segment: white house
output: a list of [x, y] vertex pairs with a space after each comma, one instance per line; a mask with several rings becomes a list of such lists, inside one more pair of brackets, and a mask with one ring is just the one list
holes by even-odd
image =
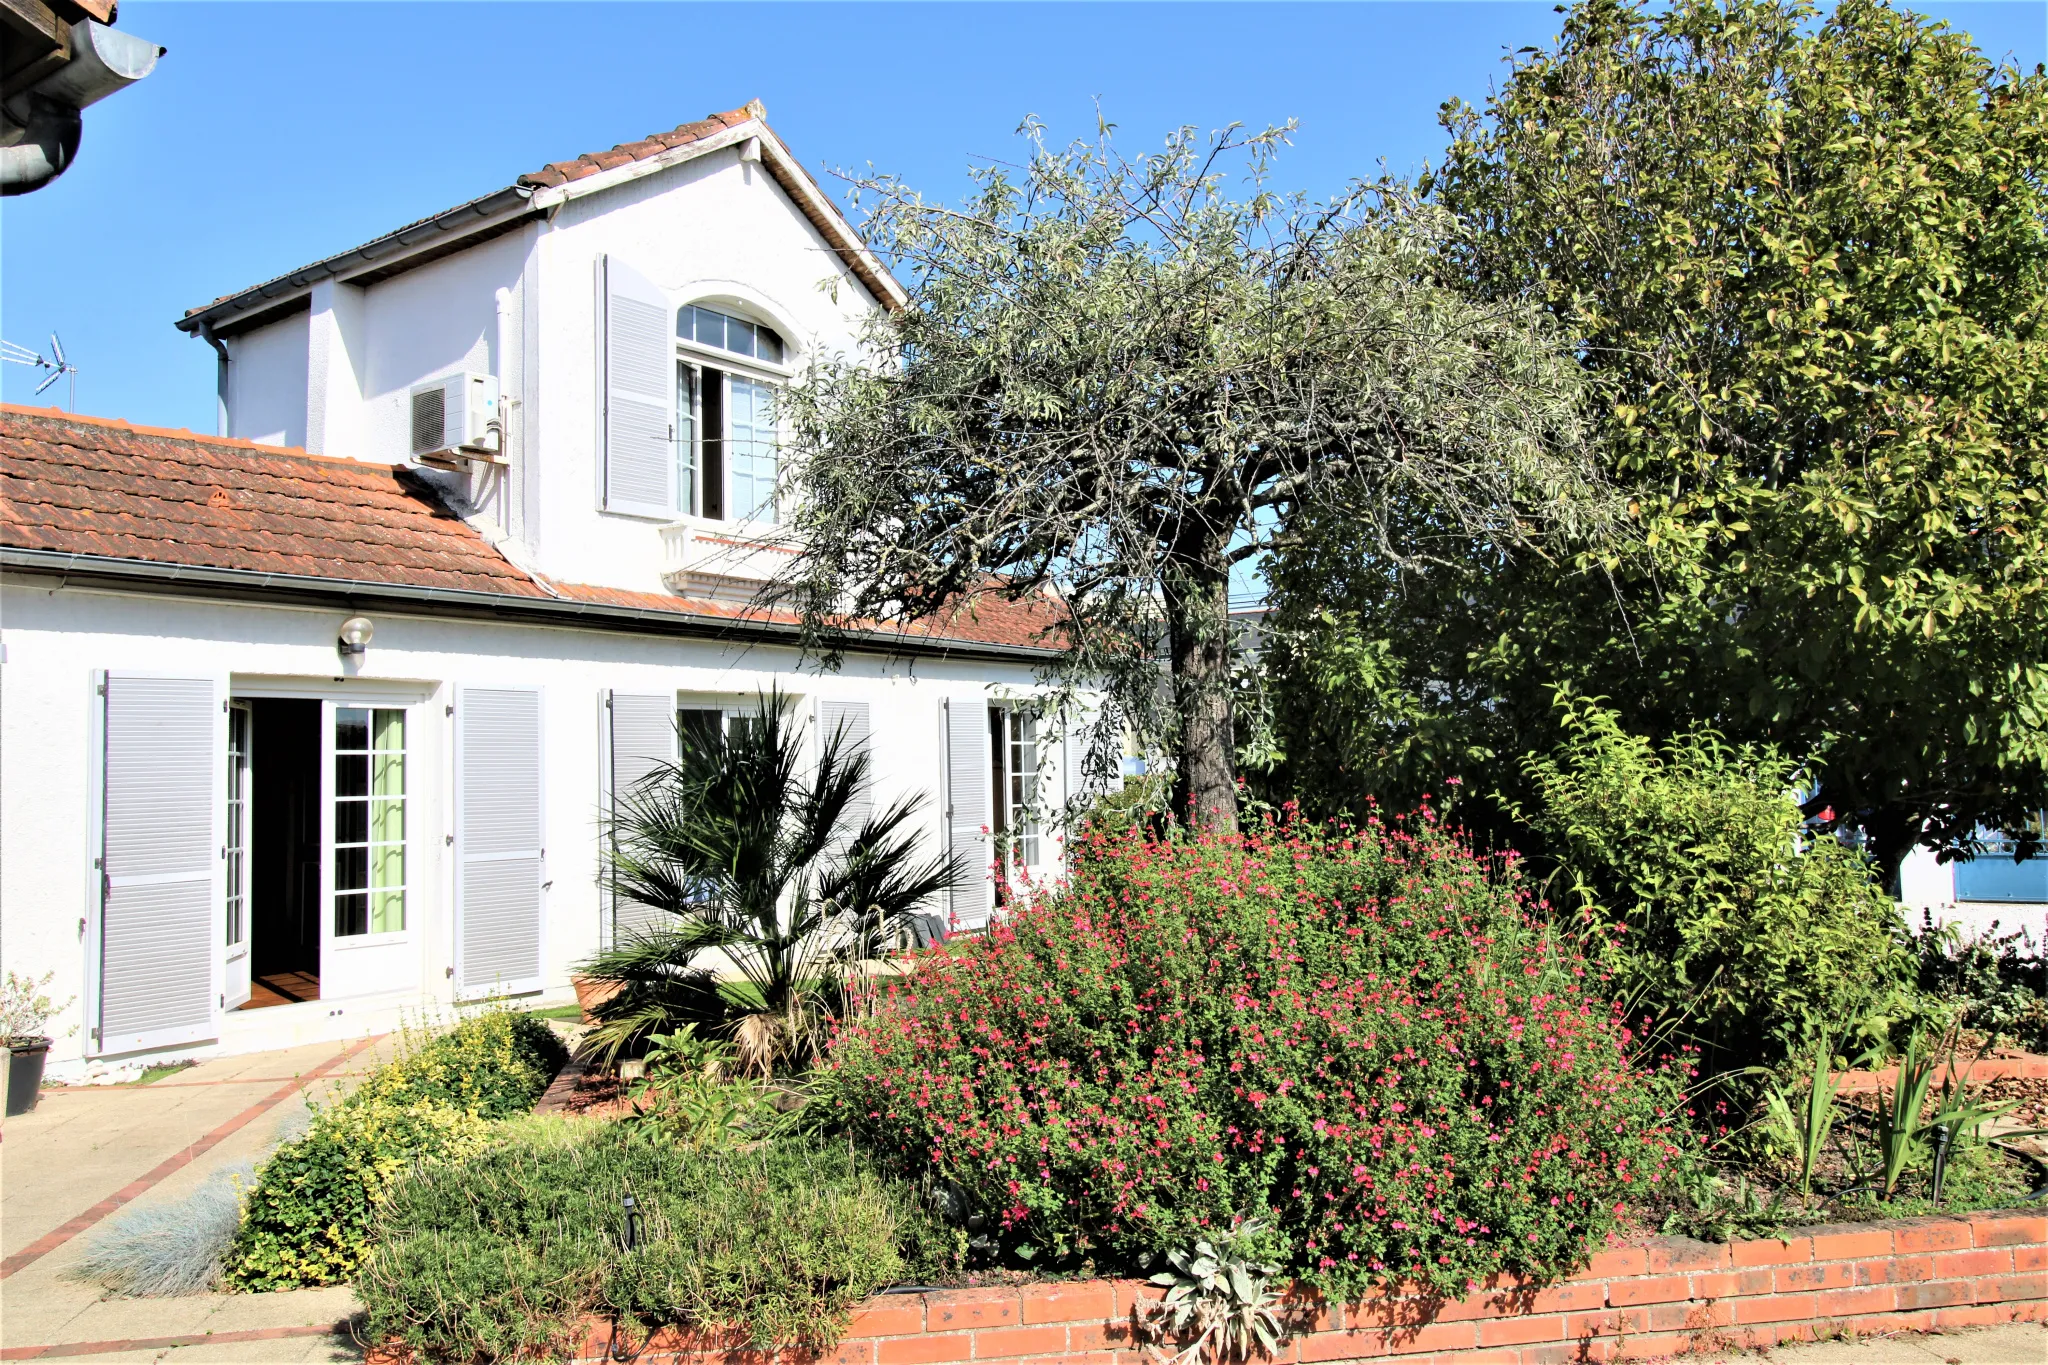
[[[748, 603], [789, 547], [777, 541], [775, 395], [816, 348], [850, 348], [864, 313], [904, 298], [752, 105], [525, 176], [505, 189], [191, 312], [176, 324], [218, 350], [221, 434], [211, 437], [37, 410], [0, 408], [0, 932], [8, 971], [55, 975], [54, 1075], [76, 1075], [176, 1055], [261, 1048], [387, 1029], [409, 1008], [505, 994], [565, 999], [572, 969], [617, 927], [600, 880], [600, 819], [612, 792], [672, 750], [677, 724], [716, 718], [778, 684], [817, 728], [845, 725], [873, 755], [876, 800], [926, 791], [927, 842], [986, 868], [991, 827], [1041, 876], [1057, 871], [1059, 840], [1032, 820], [1076, 792], [1079, 737], [1030, 712], [1057, 619], [1050, 604], [976, 601], [923, 628], [871, 632], [836, 673], [804, 668], [790, 621]], [[985, 922], [993, 890], [979, 879], [951, 894], [955, 925]]]

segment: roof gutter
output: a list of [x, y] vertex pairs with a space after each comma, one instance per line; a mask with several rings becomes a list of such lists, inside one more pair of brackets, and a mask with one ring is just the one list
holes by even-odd
[[177, 328], [189, 334], [205, 334], [239, 314], [271, 303], [284, 296], [309, 288], [316, 282], [349, 274], [425, 243], [474, 230], [512, 211], [532, 208], [533, 188], [515, 185], [486, 194], [439, 215], [386, 234], [371, 241], [190, 312], [174, 322]]
[[[531, 598], [467, 589], [438, 588], [200, 566], [190, 566], [26, 548], [0, 547], [0, 570], [78, 578], [135, 591], [174, 595], [186, 590], [213, 598], [235, 598], [274, 604], [331, 605], [352, 610], [374, 602], [423, 615], [614, 631], [627, 634], [727, 640], [746, 639], [801, 648], [801, 633], [795, 624], [701, 616], [553, 597]], [[872, 647], [850, 642], [849, 649], [862, 653], [1013, 662], [1046, 662], [1060, 655], [1056, 649], [1028, 646], [1002, 646], [898, 635], [877, 638]]]

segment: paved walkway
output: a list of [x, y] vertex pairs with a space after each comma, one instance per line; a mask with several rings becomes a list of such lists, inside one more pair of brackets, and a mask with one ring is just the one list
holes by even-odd
[[127, 1206], [182, 1199], [222, 1167], [258, 1159], [309, 1096], [320, 1099], [369, 1070], [382, 1048], [364, 1042], [316, 1045], [209, 1061], [146, 1085], [47, 1088], [34, 1112], [5, 1120], [0, 1147], [0, 1361], [41, 1359], [299, 1362], [361, 1360], [361, 1353], [333, 1330], [356, 1310], [347, 1288], [250, 1295], [213, 1294], [163, 1299], [121, 1299], [63, 1273], [77, 1262], [98, 1226]]
[[1687, 1365], [1814, 1365], [2041, 1365], [2048, 1360], [2048, 1328], [2036, 1323], [2017, 1323], [1943, 1334], [1920, 1334], [1821, 1342], [1775, 1347], [1765, 1352], [1749, 1351], [1679, 1357]]

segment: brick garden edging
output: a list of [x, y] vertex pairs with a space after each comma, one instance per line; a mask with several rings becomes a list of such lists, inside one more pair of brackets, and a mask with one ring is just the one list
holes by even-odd
[[[1335, 1310], [1305, 1299], [1299, 1316], [1313, 1315], [1313, 1331], [1297, 1332], [1275, 1357], [1277, 1365], [1390, 1357], [1451, 1365], [1540, 1365], [1673, 1355], [1695, 1350], [1761, 1346], [1849, 1333], [1868, 1335], [2048, 1319], [2048, 1215], [2025, 1210], [1813, 1227], [1790, 1238], [1715, 1244], [1668, 1236], [1604, 1251], [1579, 1277], [1538, 1291], [1501, 1285], [1449, 1303], [1406, 1294]], [[876, 1297], [863, 1306], [838, 1350], [817, 1365], [942, 1365], [1000, 1359], [1011, 1365], [1137, 1365], [1149, 1359], [1130, 1336], [1132, 1311], [1160, 1291], [1137, 1281], [1081, 1281]], [[666, 1329], [630, 1356], [640, 1365], [768, 1365], [765, 1353], [731, 1349]], [[593, 1323], [573, 1359], [603, 1361], [612, 1338], [608, 1325]]]

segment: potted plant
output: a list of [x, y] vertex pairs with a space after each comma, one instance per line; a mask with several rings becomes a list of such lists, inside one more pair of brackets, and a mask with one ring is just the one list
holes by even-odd
[[38, 993], [52, 981], [54, 973], [47, 973], [38, 981], [9, 972], [0, 991], [0, 1031], [5, 1034], [9, 1055], [6, 1086], [5, 1115], [12, 1116], [29, 1112], [37, 1103], [47, 1054], [52, 1041], [43, 1031], [50, 1016], [73, 1003], [70, 999], [54, 1007], [48, 995]]

